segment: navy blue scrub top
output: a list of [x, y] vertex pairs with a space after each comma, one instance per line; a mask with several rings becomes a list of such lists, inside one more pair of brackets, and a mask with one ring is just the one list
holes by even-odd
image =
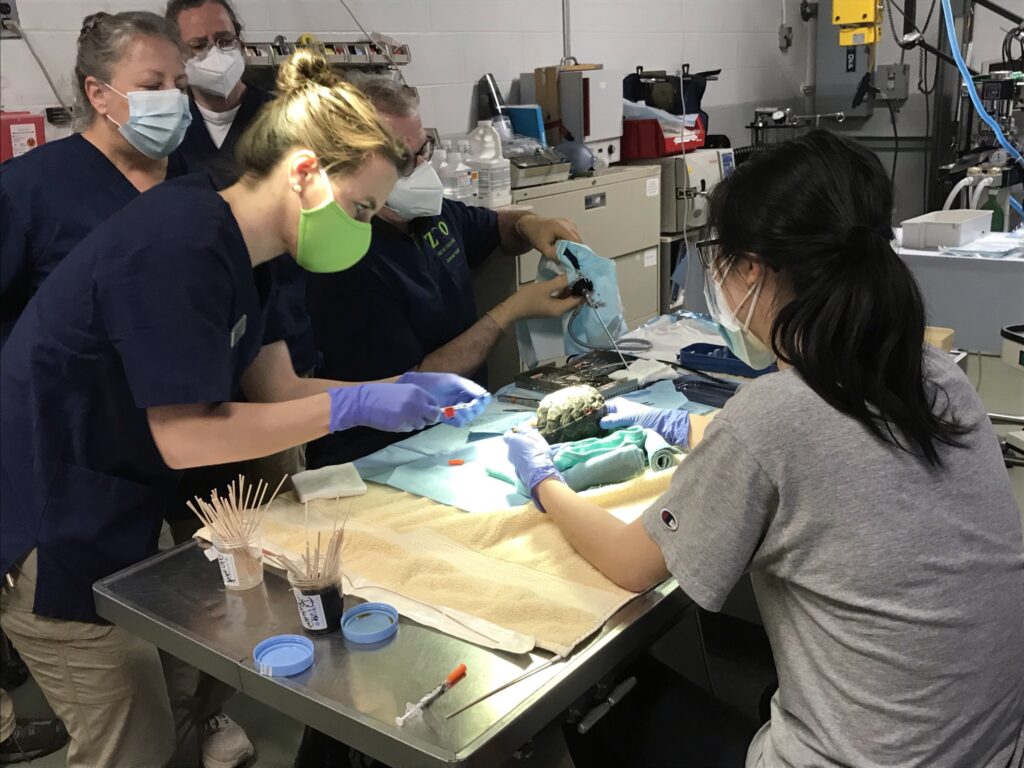
[[[61, 260], [93, 229], [138, 196], [139, 192], [102, 152], [78, 133], [69, 137], [45, 144], [0, 165], [0, 348], [4, 345], [16, 321], [32, 296]], [[184, 175], [186, 166], [181, 154], [174, 152], [168, 158], [167, 179]]]
[[[351, 269], [337, 274], [310, 274], [307, 278], [307, 302], [322, 363], [317, 375], [327, 378], [354, 381], [372, 380], [400, 374], [420, 364], [425, 357], [468, 330], [478, 319], [471, 279], [471, 269], [481, 265], [500, 245], [496, 213], [445, 199], [440, 216], [420, 218], [410, 222], [408, 234], [378, 218], [373, 218], [373, 235], [369, 253]], [[352, 461], [408, 436], [359, 427], [323, 437], [307, 446], [307, 465], [312, 468]]]
[[0, 371], [0, 572], [4, 573], [34, 548], [39, 552], [35, 613], [64, 620], [97, 621], [91, 589], [94, 581], [154, 554], [165, 507], [181, 475], [164, 464], [150, 432], [145, 409], [158, 405], [230, 402], [239, 390], [240, 378], [264, 344], [279, 340], [289, 331], [275, 310], [274, 261], [253, 269], [242, 235], [230, 210], [205, 174], [188, 176], [152, 188], [96, 228], [62, 262], [29, 303], [3, 350]]
[[[239, 175], [236, 167], [235, 150], [238, 140], [264, 104], [274, 99], [271, 93], [247, 84], [237, 113], [220, 148], [214, 143], [190, 89], [189, 102], [192, 120], [178, 150], [185, 159], [190, 171], [205, 170], [211, 175], [218, 189], [223, 189], [237, 181]], [[305, 272], [292, 258], [282, 259], [279, 266], [278, 287], [287, 304], [286, 311], [291, 314], [296, 333], [285, 339], [296, 371], [301, 374], [311, 371], [317, 363], [317, 355], [309, 319], [305, 307]]]
[[204, 119], [190, 90], [189, 103], [192, 120], [178, 149], [191, 170], [204, 169], [210, 174], [218, 188], [224, 188], [237, 181], [238, 177], [235, 160], [235, 148], [241, 135], [255, 117], [261, 107], [273, 98], [272, 94], [248, 84], [243, 94], [239, 109], [221, 146], [218, 148], [211, 138]]

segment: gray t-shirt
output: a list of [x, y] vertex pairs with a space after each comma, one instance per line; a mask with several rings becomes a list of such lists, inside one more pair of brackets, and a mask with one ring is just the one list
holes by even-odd
[[970, 768], [1006, 768], [1024, 763], [1024, 549], [1020, 519], [995, 437], [979, 399], [966, 377], [946, 356], [929, 347], [923, 356], [928, 385], [944, 389], [956, 419], [978, 427], [963, 438], [966, 448], [940, 447], [943, 466], [934, 470], [926, 462], [875, 438], [862, 425], [827, 405], [791, 370], [765, 376], [742, 387], [707, 429], [704, 440], [677, 469], [669, 490], [644, 515], [644, 524], [684, 591], [707, 610], [718, 610], [741, 575], [749, 571], [776, 662], [781, 687], [772, 702], [771, 722], [757, 735], [748, 752], [747, 766], [914, 766]]

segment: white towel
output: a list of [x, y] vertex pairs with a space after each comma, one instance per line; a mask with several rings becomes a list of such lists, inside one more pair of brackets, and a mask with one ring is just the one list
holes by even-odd
[[655, 381], [675, 379], [678, 374], [674, 369], [664, 363], [653, 360], [640, 359], [629, 363], [626, 369], [615, 371], [609, 374], [609, 378], [616, 379], [635, 379], [642, 389]]
[[300, 502], [304, 503], [317, 499], [331, 499], [339, 497], [361, 496], [367, 493], [367, 487], [352, 462], [298, 473], [292, 477], [293, 486]]

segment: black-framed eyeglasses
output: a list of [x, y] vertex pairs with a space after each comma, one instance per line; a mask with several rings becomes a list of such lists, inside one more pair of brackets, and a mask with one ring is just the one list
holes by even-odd
[[696, 247], [699, 259], [702, 266], [705, 270], [710, 272], [714, 264], [716, 263], [721, 252], [721, 241], [718, 237], [696, 242]]
[[215, 46], [222, 51], [229, 51], [239, 47], [240, 39], [238, 35], [225, 35], [216, 36], [212, 41], [208, 38], [196, 38], [188, 41], [187, 44], [192, 53], [198, 55], [205, 53]]
[[430, 161], [435, 150], [435, 144], [433, 140], [428, 138], [419, 150], [414, 154], [414, 161], [418, 162], [421, 158], [425, 162], [430, 162]]

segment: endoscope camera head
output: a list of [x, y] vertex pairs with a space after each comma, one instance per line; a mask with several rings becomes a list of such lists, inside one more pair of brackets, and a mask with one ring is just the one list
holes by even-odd
[[587, 278], [583, 277], [576, 280], [573, 284], [569, 286], [568, 291], [571, 296], [578, 297], [584, 297], [593, 292], [594, 288], [593, 282]]

